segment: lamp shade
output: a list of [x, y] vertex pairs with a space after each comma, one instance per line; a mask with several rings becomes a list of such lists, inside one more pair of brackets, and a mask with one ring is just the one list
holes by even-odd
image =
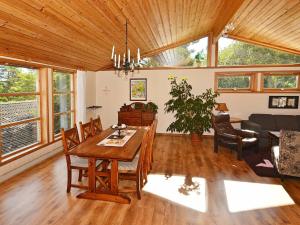
[[216, 110], [222, 112], [224, 112], [229, 111], [227, 107], [226, 103], [217, 103], [217, 105]]

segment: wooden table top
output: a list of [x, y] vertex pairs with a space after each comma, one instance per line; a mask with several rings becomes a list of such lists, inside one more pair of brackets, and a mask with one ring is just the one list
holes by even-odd
[[132, 161], [137, 153], [142, 141], [143, 136], [146, 131], [142, 128], [138, 128], [136, 132], [123, 147], [98, 146], [97, 143], [104, 139], [115, 131], [110, 128], [105, 130], [100, 134], [96, 136], [89, 139], [73, 149], [68, 153], [71, 155], [75, 155], [81, 157], [93, 157], [99, 159], [116, 159], [120, 161]]

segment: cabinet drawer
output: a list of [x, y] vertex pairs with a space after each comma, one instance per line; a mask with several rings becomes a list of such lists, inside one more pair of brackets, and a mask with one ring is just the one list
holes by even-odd
[[144, 112], [142, 114], [142, 120], [154, 120], [154, 113]]
[[141, 115], [142, 113], [138, 111], [139, 112], [135, 112], [133, 111], [131, 112], [119, 112], [119, 116], [121, 116], [123, 118], [141, 118]]

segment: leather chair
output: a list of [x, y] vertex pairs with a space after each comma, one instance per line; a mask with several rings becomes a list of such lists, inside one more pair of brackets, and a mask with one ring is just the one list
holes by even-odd
[[218, 153], [218, 148], [219, 144], [224, 145], [228, 147], [234, 147], [237, 151], [237, 156], [238, 160], [242, 160], [242, 150], [247, 147], [256, 146], [256, 150], [258, 150], [258, 135], [256, 132], [248, 130], [242, 130], [233, 128], [233, 127], [230, 122], [230, 118], [229, 114], [225, 113], [219, 113], [221, 114], [213, 115], [212, 118], [212, 124], [215, 132], [214, 137], [214, 151]]

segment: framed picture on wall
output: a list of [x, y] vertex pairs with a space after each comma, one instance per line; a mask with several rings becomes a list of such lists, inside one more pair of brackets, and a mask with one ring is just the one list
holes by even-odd
[[145, 78], [131, 78], [130, 81], [130, 101], [147, 101], [147, 79]]
[[269, 108], [274, 108], [297, 109], [299, 104], [299, 96], [269, 96]]

